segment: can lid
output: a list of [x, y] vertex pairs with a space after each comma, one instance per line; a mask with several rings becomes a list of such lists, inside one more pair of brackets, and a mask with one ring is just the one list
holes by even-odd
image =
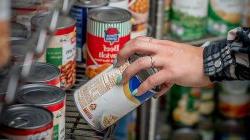
[[53, 114], [44, 108], [36, 106], [28, 105], [13, 105], [8, 107], [2, 112], [0, 121], [3, 126], [16, 129], [21, 129], [28, 130], [35, 129], [47, 126], [48, 125], [53, 121]]
[[[25, 82], [32, 83], [41, 83], [48, 82], [58, 77], [59, 77], [60, 73], [60, 72], [59, 68], [51, 64], [45, 63], [36, 62], [31, 65], [31, 69], [29, 74], [25, 80], [24, 78]], [[20, 70], [22, 68], [20, 67], [24, 65], [19, 65]]]
[[174, 131], [172, 139], [175, 140], [184, 140], [182, 139], [189, 140], [202, 140], [202, 138], [200, 134], [196, 131], [189, 128], [183, 128], [179, 129], [176, 129], [178, 130]]
[[78, 0], [76, 1], [74, 6], [76, 6], [88, 8], [95, 8], [105, 6], [108, 4], [108, 0]]
[[[158, 71], [156, 68], [148, 68], [150, 69], [142, 70], [136, 75], [140, 81], [144, 81], [150, 76], [154, 74]], [[144, 56], [142, 56], [137, 54], [133, 54], [135, 55], [130, 56], [129, 61], [131, 63], [138, 59], [139, 58]], [[160, 86], [156, 86], [156, 87], [152, 89], [153, 91], [158, 92], [160, 91]]]
[[65, 99], [66, 95], [66, 93], [61, 89], [57, 87], [43, 84], [27, 84], [29, 85], [25, 85], [19, 88], [17, 92], [16, 99], [18, 103], [26, 104], [30, 104], [42, 106], [47, 106], [59, 103]]
[[124, 9], [113, 7], [103, 7], [99, 8], [93, 9], [89, 11], [88, 18], [95, 21], [107, 23], [119, 23], [129, 21], [131, 18], [131, 13], [128, 11]]

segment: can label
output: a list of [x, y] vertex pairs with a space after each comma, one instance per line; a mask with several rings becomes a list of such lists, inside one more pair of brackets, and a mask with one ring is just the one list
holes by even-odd
[[213, 34], [220, 35], [226, 35], [228, 31], [239, 26], [240, 25], [242, 8], [243, 0], [210, 0], [209, 8], [208, 27], [208, 31]]
[[207, 14], [208, 0], [185, 0], [187, 1], [179, 0], [173, 0], [172, 8], [173, 10], [171, 17], [172, 17], [171, 22], [171, 30], [172, 34], [182, 40], [189, 40], [198, 39], [202, 37], [206, 32], [206, 20]]
[[86, 36], [87, 20], [87, 8], [77, 7], [79, 6], [73, 6], [70, 12], [71, 17], [73, 17], [76, 21], [76, 61], [81, 62], [83, 62], [83, 51], [85, 44], [86, 40]]
[[49, 110], [53, 113], [53, 140], [61, 140], [65, 139], [65, 101], [67, 100], [62, 101], [62, 102], [52, 106], [46, 108]]
[[76, 74], [76, 64], [75, 60], [76, 48], [76, 34], [75, 30], [76, 30], [75, 26], [71, 26], [73, 27], [66, 27], [68, 28], [58, 30], [55, 35], [52, 39], [46, 51], [46, 62], [52, 64], [53, 64], [59, 67], [61, 73], [60, 78], [60, 84], [63, 89], [67, 89], [74, 85]]
[[149, 0], [129, 0], [129, 10], [132, 14], [132, 30], [131, 37], [134, 38], [138, 37], [139, 36], [143, 36], [147, 35], [148, 22], [149, 8]]
[[125, 22], [121, 23], [102, 23], [91, 20], [90, 19], [88, 24], [87, 43], [87, 66], [86, 75], [91, 78], [98, 74], [105, 69], [110, 66], [113, 62], [114, 58], [116, 58], [117, 54], [122, 47], [123, 47], [126, 42], [130, 40], [130, 34], [131, 28], [130, 21]]
[[132, 77], [127, 84], [123, 85], [117, 85], [116, 82], [117, 78], [122, 75], [122, 73], [126, 68], [129, 64], [127, 63], [122, 66], [118, 68], [114, 68], [111, 66], [100, 74], [92, 79], [87, 83], [78, 89], [74, 94], [74, 98], [78, 109], [81, 114], [94, 129], [101, 131], [113, 124], [122, 117], [133, 110], [141, 104], [143, 103], [154, 95], [154, 93], [150, 91], [147, 92], [141, 96], [133, 96], [132, 93], [134, 90], [138, 88], [141, 82], [136, 76]]
[[60, 88], [60, 77], [58, 76], [54, 78], [54, 79], [47, 82], [48, 85], [55, 86]]

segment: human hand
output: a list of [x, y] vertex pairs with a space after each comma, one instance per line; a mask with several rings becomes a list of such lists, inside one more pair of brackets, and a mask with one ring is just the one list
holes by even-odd
[[123, 78], [122, 83], [126, 83], [131, 77], [143, 69], [147, 69], [151, 67], [157, 68], [159, 71], [149, 77], [138, 87], [137, 96], [139, 96], [156, 86], [161, 85], [161, 91], [156, 96], [160, 96], [166, 92], [173, 84], [177, 84], [182, 86], [199, 87], [205, 86], [211, 84], [209, 78], [204, 74], [203, 69], [203, 48], [199, 47], [195, 47], [190, 45], [164, 40], [158, 40], [146, 37], [140, 37], [133, 40], [129, 41], [119, 53], [117, 57], [117, 61], [116, 66], [119, 66], [126, 62], [127, 59], [132, 55], [136, 53], [145, 55], [149, 55], [138, 59], [129, 65], [123, 74]]

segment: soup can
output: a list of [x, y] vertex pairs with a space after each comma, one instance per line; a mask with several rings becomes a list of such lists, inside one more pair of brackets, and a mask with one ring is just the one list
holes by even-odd
[[131, 27], [130, 18], [131, 20], [131, 15], [127, 10], [118, 8], [110, 7], [104, 7], [100, 8], [93, 9], [88, 13], [87, 36], [87, 59], [86, 68], [87, 66], [86, 73], [87, 77], [92, 78], [108, 67], [112, 64], [114, 59], [119, 51], [124, 45], [124, 44], [130, 40]]
[[53, 135], [52, 133], [53, 129], [53, 117], [52, 113], [45, 109], [44, 108], [30, 105], [13, 105], [8, 107], [4, 110], [3, 111], [1, 115], [1, 126], [0, 130], [1, 134], [5, 136], [9, 139], [16, 140], [51, 140]]
[[77, 37], [76, 46], [76, 61], [81, 62], [83, 62], [85, 58], [84, 57], [85, 51], [84, 53], [85, 48], [84, 48], [86, 41], [87, 20], [87, 14], [90, 9], [104, 6], [108, 4], [108, 1], [106, 0], [84, 0], [86, 1], [81, 0], [77, 0], [77, 1], [71, 9], [70, 12], [71, 17], [75, 19], [76, 21], [76, 39]]
[[[98, 131], [102, 131], [116, 122], [121, 118], [142, 104], [154, 95], [155, 95], [156, 91], [159, 91], [159, 87], [155, 87], [154, 89], [148, 91], [144, 94], [140, 96], [134, 96], [134, 93], [141, 83], [149, 76], [155, 73], [157, 71], [152, 68], [140, 72], [135, 76], [130, 79], [125, 85], [119, 85], [118, 79], [119, 80], [123, 72], [129, 64], [129, 61], [123, 65], [117, 68], [112, 65], [104, 71], [95, 77], [75, 91], [74, 96], [75, 103], [80, 113], [85, 119], [94, 129]], [[130, 62], [132, 62], [139, 57], [138, 56], [134, 56], [130, 58]]]
[[128, 10], [128, 2], [130, 1], [126, 0], [109, 0], [109, 5], [110, 7], [114, 7], [126, 9]]
[[65, 139], [65, 109], [66, 93], [62, 90], [60, 88], [52, 86], [40, 84], [29, 84], [23, 86], [19, 88], [16, 99], [18, 103], [25, 104], [30, 104], [44, 107], [53, 113], [53, 136], [54, 140], [61, 140]]
[[[42, 83], [53, 86], [60, 87], [60, 72], [59, 68], [51, 64], [45, 63], [36, 62], [31, 65], [31, 69], [29, 75], [23, 79], [24, 82], [29, 84]], [[21, 69], [21, 66], [24, 66], [25, 68], [25, 65], [19, 65]]]
[[129, 10], [132, 14], [132, 24], [133, 24], [132, 28], [131, 37], [132, 39], [137, 37], [140, 36], [145, 36], [147, 35], [148, 23], [149, 7], [150, 1], [148, 0], [129, 0]]
[[[61, 75], [60, 76], [60, 84], [61, 88], [66, 90], [67, 89], [71, 88], [74, 84], [76, 79], [76, 62], [75, 58], [76, 52], [76, 25], [75, 27], [76, 22], [71, 18], [63, 16], [60, 16], [59, 19], [60, 19], [57, 25], [56, 30], [46, 50], [46, 51], [45, 55], [40, 58], [40, 62], [45, 62], [57, 66], [60, 70]], [[49, 21], [49, 13], [45, 13], [43, 14], [39, 14], [32, 18], [31, 22], [34, 29], [35, 31], [39, 26], [39, 24]]]

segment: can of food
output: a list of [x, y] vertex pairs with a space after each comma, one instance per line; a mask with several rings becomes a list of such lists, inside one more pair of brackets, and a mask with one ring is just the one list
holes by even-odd
[[116, 58], [118, 51], [123, 47], [126, 42], [130, 40], [131, 27], [130, 18], [131, 20], [131, 15], [127, 10], [118, 8], [110, 7], [105, 7], [101, 8], [92, 9], [88, 14], [87, 35], [87, 52], [86, 75], [90, 78], [92, 78], [108, 67], [113, 63], [114, 58]]
[[132, 14], [132, 28], [131, 37], [132, 39], [137, 37], [140, 36], [146, 36], [147, 34], [148, 24], [149, 6], [149, 0], [129, 0], [129, 10]]
[[[59, 67], [61, 75], [60, 76], [60, 85], [62, 89], [68, 89], [74, 85], [76, 78], [76, 62], [75, 58], [76, 52], [76, 30], [75, 21], [71, 18], [64, 16], [60, 16], [59, 19], [60, 19], [57, 25], [56, 30], [46, 50], [46, 51], [45, 55], [40, 58], [40, 62], [44, 62], [52, 64]], [[32, 28], [37, 29], [41, 23], [45, 23], [46, 21], [48, 22], [50, 18], [49, 13], [45, 13], [43, 14], [39, 14], [33, 17], [31, 21], [32, 25]]]
[[30, 85], [25, 85], [19, 88], [17, 94], [16, 99], [18, 103], [26, 104], [30, 104], [44, 107], [53, 113], [53, 139], [56, 140], [61, 140], [65, 139], [65, 108], [66, 94], [64, 91], [57, 87], [47, 85], [39, 84], [28, 84]]
[[198, 39], [204, 36], [206, 32], [206, 20], [208, 13], [208, 0], [189, 0], [185, 1], [181, 0], [173, 0], [172, 4], [171, 27], [171, 33], [179, 39], [183, 40], [184, 41]]
[[109, 5], [110, 7], [114, 7], [126, 9], [128, 10], [128, 6], [129, 2], [128, 0], [109, 0]]
[[81, 62], [85, 61], [84, 60], [84, 52], [85, 48], [82, 48], [85, 46], [86, 40], [87, 19], [87, 14], [89, 9], [105, 6], [109, 3], [108, 2], [107, 0], [77, 0], [73, 7], [71, 9], [70, 13], [71, 17], [75, 19], [76, 21], [76, 40], [77, 38], [76, 45], [76, 61]]
[[209, 10], [208, 23], [208, 29], [209, 33], [216, 35], [225, 35], [229, 32], [228, 31], [239, 26], [240, 25], [242, 9], [243, 0], [226, 0], [228, 1], [222, 0], [210, 0], [209, 6]]
[[[22, 79], [23, 81], [24, 82], [28, 84], [36, 84], [41, 83], [49, 85], [59, 87], [60, 89], [60, 72], [59, 68], [51, 64], [45, 63], [36, 62], [31, 65], [31, 67], [30, 72], [28, 76]], [[25, 65], [19, 65], [20, 69], [24, 66], [25, 68]]]
[[0, 130], [2, 135], [6, 136], [8, 139], [17, 140], [51, 140], [53, 137], [52, 130], [53, 132], [53, 117], [52, 113], [45, 109], [44, 108], [30, 105], [13, 105], [8, 107], [4, 110], [3, 111], [0, 117], [1, 117], [1, 126]]
[[202, 138], [198, 131], [188, 128], [180, 128], [182, 129], [178, 129], [173, 132], [173, 135], [171, 140], [184, 140], [182, 139], [189, 140], [202, 140]]
[[248, 116], [249, 114], [250, 96], [250, 95], [246, 94], [234, 94], [220, 93], [219, 96], [219, 103], [218, 108], [219, 106], [219, 111], [223, 116], [231, 118], [244, 118]]
[[[123, 72], [129, 64], [128, 62], [123, 65], [117, 68], [112, 65], [104, 71], [79, 88], [74, 94], [74, 99], [79, 112], [85, 119], [95, 130], [100, 131], [105, 129], [113, 124], [125, 115], [133, 110], [153, 96], [159, 90], [159, 86], [153, 89], [148, 91], [144, 94], [140, 96], [135, 96], [136, 90], [142, 82], [148, 77], [156, 72], [156, 70], [152, 68], [139, 72], [136, 76], [132, 77], [125, 85], [119, 85], [119, 81], [122, 77]], [[136, 56], [131, 57], [129, 61], [132, 62], [140, 56]]]

